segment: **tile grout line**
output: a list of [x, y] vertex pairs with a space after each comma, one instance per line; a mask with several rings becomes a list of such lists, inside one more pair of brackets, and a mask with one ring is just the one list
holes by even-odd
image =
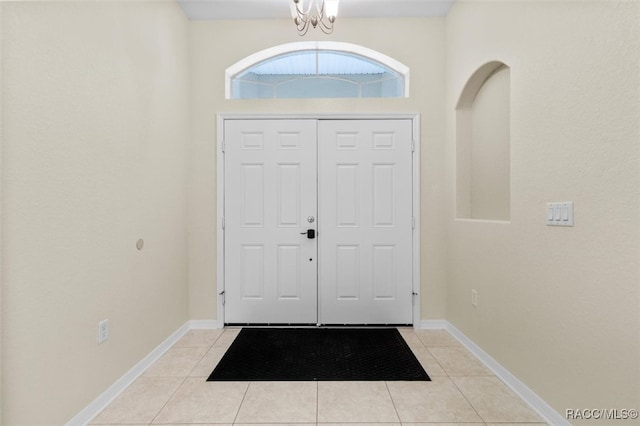
[[[481, 421], [482, 423], [486, 425], [486, 423], [482, 416], [481, 416], [473, 405], [462, 391], [449, 373], [440, 362], [436, 356], [432, 353], [429, 347], [425, 343], [425, 346], [435, 361], [445, 373], [447, 378], [452, 382], [458, 391], [473, 410]], [[457, 347], [455, 346], [433, 346], [436, 347]]]
[[[388, 385], [388, 381], [385, 381], [385, 386], [392, 402], [392, 404], [396, 413], [397, 418], [401, 425], [402, 425], [402, 420], [401, 418], [394, 399], [391, 393]], [[413, 351], [413, 350], [407, 341], [402, 333], [401, 332], [401, 336], [409, 348], [415, 358]], [[413, 333], [420, 343], [424, 346], [423, 342], [420, 340], [416, 333], [412, 330], [411, 329], [411, 333]], [[419, 360], [418, 361], [424, 370], [424, 368], [422, 365]]]
[[393, 397], [388, 386], [388, 381], [385, 381], [384, 383], [390, 398], [393, 406], [399, 423], [402, 424], [402, 420], [400, 416]]
[[[448, 372], [438, 360], [435, 356], [431, 351], [429, 346], [421, 339], [420, 339], [419, 335], [412, 330], [412, 331], [416, 336], [424, 349], [426, 349], [429, 354], [445, 374], [447, 378], [448, 377], [451, 378]], [[422, 363], [418, 360], [423, 368], [427, 374], [429, 374], [425, 366], [422, 366]], [[455, 347], [453, 346], [441, 346], [444, 347]], [[431, 380], [432, 381], [433, 381], [433, 377], [429, 376]], [[412, 350], [410, 346], [408, 347]], [[436, 377], [438, 376], [433, 376]]]
[[[486, 420], [482, 417], [475, 407], [460, 388], [453, 378], [449, 377], [451, 381], [463, 397], [465, 400], [474, 411], [480, 420], [485, 424], [487, 424]], [[465, 377], [463, 376], [458, 376], [461, 377]]]
[[316, 420], [315, 424], [318, 425], [319, 421], [319, 381], [316, 381]]
[[[185, 383], [189, 377], [190, 373], [195, 369], [204, 356], [211, 348], [215, 342], [222, 334], [222, 332], [207, 349], [204, 354], [201, 358], [183, 379], [181, 383], [177, 387], [167, 400], [160, 408], [152, 419], [149, 425], [153, 425], [153, 423], [162, 411], [167, 405], [175, 395], [178, 391]], [[169, 350], [177, 346], [175, 342]], [[151, 368], [151, 366], [148, 367]]]
[[185, 376], [182, 381], [176, 388], [165, 402], [159, 409], [154, 416], [149, 424], [151, 426], [162, 411], [167, 405], [169, 401], [173, 398], [179, 389], [183, 386], [186, 381], [188, 377], [189, 376]]
[[213, 346], [217, 340], [222, 334], [222, 332], [214, 341], [210, 346], [206, 347], [206, 349], [203, 354], [200, 358], [194, 365], [187, 375], [187, 378], [191, 377], [191, 374], [198, 366], [213, 347]]
[[429, 353], [436, 363], [446, 375], [448, 377], [450, 377], [448, 372], [447, 371], [439, 361], [436, 357], [426, 345], [425, 346], [425, 347], [428, 352]]
[[[240, 412], [242, 406], [245, 400], [247, 394], [250, 387], [253, 382], [249, 382], [246, 388], [237, 410], [237, 411], [232, 422], [232, 424], [236, 424], [237, 418]], [[225, 331], [226, 331], [231, 329], [224, 328], [223, 331], [214, 342], [212, 345], [212, 349], [213, 348], [219, 339], [224, 335]], [[234, 338], [224, 350], [223, 357], [230, 348], [233, 343], [234, 340], [235, 342], [235, 336]], [[222, 346], [218, 346], [222, 348], [224, 347]], [[242, 328], [240, 328], [241, 332]], [[237, 338], [237, 333], [236, 336]], [[220, 362], [219, 360], [218, 363]]]
[[245, 400], [247, 394], [250, 387], [253, 382], [250, 381], [247, 386], [244, 393], [241, 401], [239, 405], [235, 416], [232, 422], [234, 425], [237, 423], [237, 419], [243, 404]]
[[[449, 373], [440, 363], [435, 355], [431, 351], [428, 345], [416, 334], [419, 340], [446, 375], [446, 376], [454, 385], [458, 391], [473, 410], [476, 414], [483, 424], [487, 424], [483, 417], [479, 414], [477, 410], [462, 391]], [[433, 346], [436, 347], [456, 347], [454, 346]], [[394, 405], [395, 408], [395, 402]]]

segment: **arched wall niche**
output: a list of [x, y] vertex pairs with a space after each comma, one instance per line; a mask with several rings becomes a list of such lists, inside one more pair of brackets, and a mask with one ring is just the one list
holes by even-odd
[[510, 221], [510, 68], [502, 62], [491, 61], [478, 68], [469, 78], [462, 91], [456, 107], [456, 218], [461, 219], [504, 221]]

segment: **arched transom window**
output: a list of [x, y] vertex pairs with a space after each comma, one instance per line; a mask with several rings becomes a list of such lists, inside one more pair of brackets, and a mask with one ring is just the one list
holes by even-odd
[[377, 98], [408, 97], [409, 79], [409, 68], [394, 59], [365, 47], [346, 43], [326, 42], [302, 42], [287, 44], [264, 50], [241, 60], [226, 70], [226, 99], [287, 98]]

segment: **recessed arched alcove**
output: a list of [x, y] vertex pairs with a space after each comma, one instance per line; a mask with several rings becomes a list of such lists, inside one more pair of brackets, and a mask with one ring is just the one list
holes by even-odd
[[510, 221], [510, 68], [502, 62], [492, 61], [478, 68], [467, 81], [456, 106], [456, 217], [466, 219]]

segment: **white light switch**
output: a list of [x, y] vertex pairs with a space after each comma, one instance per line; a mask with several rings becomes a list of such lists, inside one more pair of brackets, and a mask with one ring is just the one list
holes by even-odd
[[547, 209], [547, 213], [546, 218], [548, 226], [573, 226], [573, 202], [551, 202], [546, 205]]

